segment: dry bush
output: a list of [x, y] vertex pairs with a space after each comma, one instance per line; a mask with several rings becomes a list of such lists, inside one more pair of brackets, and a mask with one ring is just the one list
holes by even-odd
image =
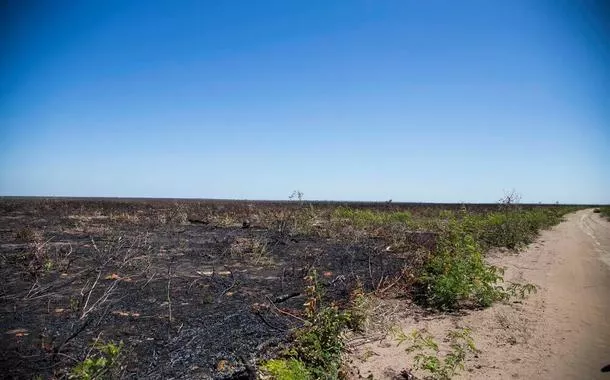
[[29, 227], [24, 227], [19, 230], [15, 235], [15, 239], [20, 242], [25, 243], [33, 243], [40, 240], [41, 238], [40, 233]]

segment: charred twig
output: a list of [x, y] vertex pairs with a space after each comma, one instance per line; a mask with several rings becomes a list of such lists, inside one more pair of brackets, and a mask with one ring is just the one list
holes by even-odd
[[61, 343], [58, 347], [54, 349], [53, 360], [58, 355], [63, 347], [70, 341], [80, 334], [93, 320], [93, 318], [89, 318], [73, 333]]
[[155, 271], [149, 279], [148, 278], [145, 284], [139, 289], [142, 290], [153, 280], [157, 273]]
[[377, 290], [378, 295], [379, 294], [382, 294], [388, 290], [393, 287], [397, 284], [403, 279], [405, 272], [403, 271], [396, 279], [396, 280], [389, 285], [383, 289]]
[[366, 344], [382, 340], [386, 337], [387, 334], [383, 334], [378, 336], [370, 337], [360, 337], [347, 342], [347, 345], [351, 348], [353, 348]]
[[275, 326], [274, 326], [267, 321], [259, 312], [255, 312], [254, 314], [266, 325], [272, 329], [278, 331], [283, 331], [285, 330]]
[[371, 253], [369, 253], [368, 258], [368, 264], [369, 276], [371, 281], [371, 285], [375, 286], [374, 285], [374, 281], [372, 272], [371, 259]]
[[171, 270], [171, 262], [168, 266], [168, 272], [167, 293], [167, 298], [169, 314], [168, 317], [168, 335], [169, 337], [169, 332], [171, 328], [172, 320], [172, 311], [171, 290], [171, 275], [172, 277]]
[[[86, 299], [82, 309], [82, 313], [80, 319], [84, 319], [87, 315], [93, 311], [99, 306], [107, 301], [110, 296], [114, 291], [118, 283], [119, 279], [115, 279], [110, 286], [106, 288], [101, 296], [89, 307], [89, 302], [94, 291], [98, 283], [101, 276], [102, 271], [100, 267], [97, 275], [95, 280], [91, 287], [87, 293]], [[84, 287], [81, 293], [84, 297]]]
[[[47, 296], [52, 290], [56, 290], [68, 285], [72, 283], [81, 278], [83, 274], [87, 275], [95, 270], [93, 269], [90, 269], [79, 272], [71, 279], [66, 281], [60, 282], [54, 282], [50, 284], [43, 288], [39, 288], [32, 292], [32, 289], [24, 294], [20, 295], [9, 295], [0, 297], [0, 299], [22, 298], [24, 300], [32, 300], [43, 297]], [[45, 294], [39, 295], [44, 292]]]
[[217, 298], [218, 299], [219, 299], [225, 294], [233, 288], [237, 283], [237, 281], [232, 271], [230, 271], [231, 276], [233, 280], [232, 284], [221, 292]]
[[380, 256], [380, 258], [381, 264], [380, 262], [381, 268], [381, 273], [379, 281], [375, 289], [379, 289], [380, 288], [382, 284], [384, 279], [385, 269], [386, 269], [384, 264], [383, 261], [383, 256]]
[[264, 297], [269, 301], [269, 302], [271, 306], [273, 306], [274, 309], [280, 313], [294, 318], [304, 323], [308, 323], [306, 320], [295, 315], [285, 311], [278, 308], [272, 300], [267, 296]]
[[286, 294], [282, 295], [275, 298], [273, 301], [275, 304], [283, 302], [287, 300], [301, 295], [301, 293], [299, 292], [292, 292], [294, 293]]

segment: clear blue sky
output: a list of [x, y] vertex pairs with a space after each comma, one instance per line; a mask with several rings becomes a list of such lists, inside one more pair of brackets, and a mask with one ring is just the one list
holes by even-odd
[[301, 189], [307, 199], [472, 202], [496, 201], [507, 190], [516, 189], [526, 202], [610, 203], [610, 114], [609, 35], [599, 9], [557, 1], [404, 1], [27, 1], [11, 1], [2, 9], [0, 76], [0, 195], [171, 197], [286, 199], [293, 189]]

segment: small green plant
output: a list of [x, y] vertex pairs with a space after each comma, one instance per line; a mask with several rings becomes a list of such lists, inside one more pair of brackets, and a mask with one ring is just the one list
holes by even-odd
[[430, 374], [429, 378], [437, 380], [446, 380], [450, 379], [457, 374], [460, 370], [464, 370], [464, 361], [469, 354], [474, 354], [478, 352], [471, 336], [471, 330], [465, 327], [464, 329], [452, 330], [447, 333], [446, 340], [449, 345], [449, 350], [445, 355], [441, 355], [441, 350], [438, 344], [430, 333], [425, 330], [414, 330], [411, 334], [407, 335], [401, 330], [397, 330], [396, 337], [399, 345], [408, 340], [412, 344], [405, 350], [409, 353], [414, 353], [415, 369], [425, 371]]
[[69, 376], [70, 379], [84, 380], [99, 379], [110, 379], [117, 378], [120, 367], [120, 362], [123, 345], [122, 341], [118, 344], [111, 342], [106, 343], [97, 341], [92, 347], [95, 352], [92, 354], [88, 354], [86, 358], [75, 366], [72, 370]]
[[603, 206], [599, 208], [599, 213], [609, 220], [610, 220], [610, 206]]
[[304, 363], [295, 359], [273, 359], [268, 361], [261, 366], [261, 369], [275, 380], [308, 380], [312, 378]]
[[535, 285], [528, 283], [524, 284], [514, 283], [509, 283], [509, 285], [505, 291], [508, 299], [513, 298], [525, 299], [529, 295], [537, 292], [537, 288]]
[[80, 310], [80, 306], [81, 302], [80, 299], [75, 297], [71, 296], [69, 300], [69, 307], [72, 312], [77, 312]]
[[54, 265], [54, 263], [51, 259], [47, 259], [44, 263], [43, 268], [45, 272], [49, 272], [53, 269]]

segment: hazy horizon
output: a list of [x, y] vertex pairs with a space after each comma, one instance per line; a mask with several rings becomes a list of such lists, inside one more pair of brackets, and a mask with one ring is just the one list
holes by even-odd
[[514, 188], [526, 203], [610, 204], [610, 69], [610, 36], [603, 2], [510, 1], [422, 2], [411, 1], [355, 2], [213, 2], [192, 0], [181, 2], [153, 1], [29, 2], [9, 2], [2, 5], [0, 59], [0, 196], [30, 196], [284, 200], [297, 188], [310, 200], [462, 203], [493, 203]]

